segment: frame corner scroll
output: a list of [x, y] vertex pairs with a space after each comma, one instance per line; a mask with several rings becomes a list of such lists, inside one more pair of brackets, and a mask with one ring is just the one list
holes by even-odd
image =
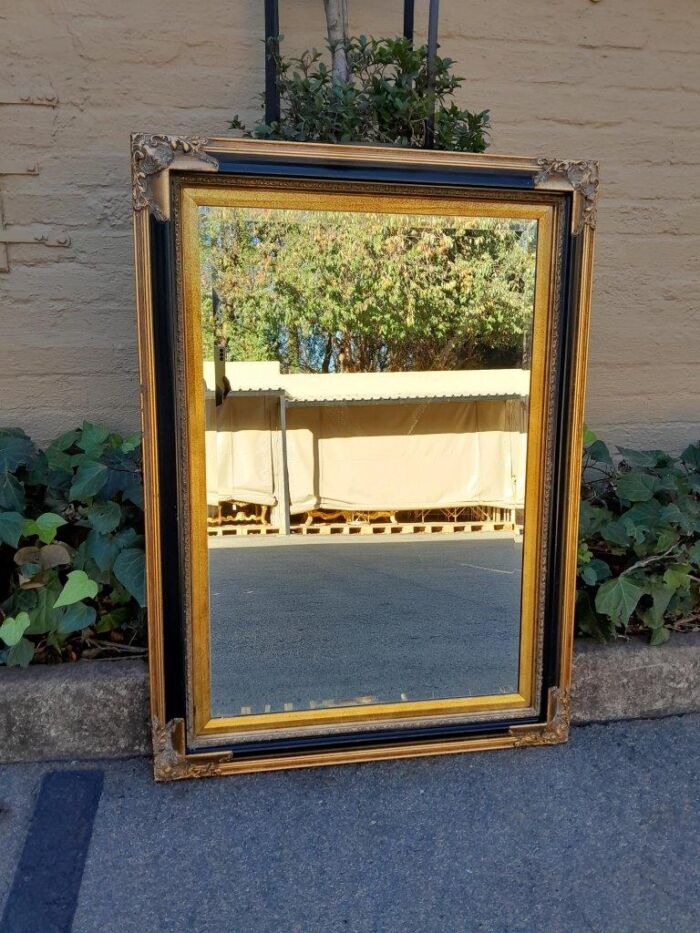
[[223, 763], [232, 759], [232, 752], [187, 756], [185, 748], [185, 726], [183, 718], [176, 718], [163, 723], [155, 715], [152, 719], [152, 735], [154, 762], [154, 776], [157, 781], [165, 781], [214, 776], [220, 773], [219, 766]]
[[511, 727], [508, 734], [514, 738], [513, 747], [523, 747], [541, 745], [553, 745], [565, 743], [569, 736], [571, 716], [570, 694], [566, 688], [550, 687], [548, 694], [548, 714], [546, 723], [533, 726]]
[[573, 234], [578, 236], [587, 225], [591, 230], [595, 230], [597, 219], [597, 205], [600, 185], [599, 164], [598, 160], [567, 160], [539, 158], [537, 164], [540, 170], [534, 180], [535, 186], [542, 185], [551, 178], [563, 178], [570, 184], [574, 192], [581, 200], [581, 204], [575, 216]]
[[176, 157], [185, 157], [186, 168], [196, 167], [203, 171], [218, 171], [219, 161], [204, 150], [210, 140], [199, 136], [183, 137], [158, 134], [134, 133], [131, 138], [132, 201], [134, 211], [149, 210], [156, 219], [163, 221], [168, 219], [167, 199], [167, 183], [164, 191], [157, 190], [159, 178], [163, 172], [166, 176]]

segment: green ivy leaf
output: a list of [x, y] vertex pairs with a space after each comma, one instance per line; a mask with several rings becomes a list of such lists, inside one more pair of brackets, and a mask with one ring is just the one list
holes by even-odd
[[59, 622], [57, 631], [62, 635], [67, 635], [79, 631], [92, 626], [95, 621], [97, 614], [95, 608], [89, 606], [82, 602], [77, 602], [68, 607]]
[[613, 461], [607, 445], [602, 440], [596, 440], [590, 447], [587, 452], [591, 459], [600, 463], [605, 463], [612, 466]]
[[668, 455], [663, 450], [652, 450], [640, 451], [618, 446], [617, 449], [625, 461], [631, 466], [635, 468], [654, 468], [661, 462], [666, 459]]
[[102, 453], [109, 436], [109, 431], [105, 427], [85, 421], [80, 432], [80, 436], [76, 442], [76, 445], [87, 454], [93, 457], [99, 457]]
[[655, 646], [660, 646], [669, 640], [671, 634], [668, 628], [662, 626], [654, 629], [652, 631], [650, 639], [650, 645]]
[[25, 505], [25, 498], [24, 489], [22, 485], [15, 476], [8, 472], [0, 472], [0, 509], [5, 510], [23, 512]]
[[646, 473], [636, 472], [621, 474], [617, 481], [617, 490], [619, 498], [635, 502], [644, 502], [653, 498], [654, 493], [659, 486], [659, 482], [658, 478]]
[[30, 438], [22, 431], [18, 429], [5, 429], [0, 431], [0, 472], [11, 472], [29, 463], [33, 459], [34, 447]]
[[698, 541], [689, 549], [688, 554], [689, 558], [692, 563], [700, 568], [700, 541]]
[[85, 542], [85, 556], [93, 560], [99, 569], [103, 572], [110, 571], [120, 549], [118, 544], [112, 535], [105, 535], [93, 530], [89, 532]]
[[629, 534], [625, 526], [620, 520], [607, 523], [601, 530], [601, 535], [606, 541], [624, 548], [629, 547], [631, 542]]
[[600, 559], [594, 559], [584, 566], [581, 572], [581, 576], [585, 583], [592, 586], [607, 579], [611, 576], [611, 572], [607, 563]]
[[700, 471], [700, 442], [690, 445], [681, 453], [680, 458], [682, 461], [695, 470]]
[[50, 512], [41, 514], [38, 518], [33, 520], [29, 519], [24, 523], [23, 532], [23, 537], [38, 536], [41, 542], [45, 544], [49, 544], [54, 540], [58, 528], [68, 523], [60, 515]]
[[0, 542], [4, 543], [13, 548], [17, 548], [24, 524], [24, 518], [20, 513], [11, 511], [9, 512], [0, 512]]
[[650, 588], [652, 599], [652, 606], [640, 614], [645, 623], [650, 629], [654, 629], [663, 626], [665, 613], [674, 594], [675, 589], [660, 581], [656, 581], [651, 584]]
[[69, 496], [71, 500], [82, 500], [93, 497], [100, 491], [107, 481], [108, 475], [108, 469], [104, 464], [96, 462], [89, 462], [79, 467], [69, 491]]
[[25, 668], [30, 664], [34, 654], [34, 645], [27, 638], [23, 638], [7, 652], [6, 663], [7, 667], [14, 666]]
[[41, 635], [55, 631], [63, 613], [62, 609], [54, 610], [54, 605], [61, 588], [58, 580], [55, 576], [46, 586], [38, 590], [30, 591], [36, 593], [36, 601], [34, 606], [28, 610], [31, 622], [26, 634]]
[[116, 578], [128, 591], [141, 607], [146, 606], [145, 583], [145, 558], [144, 551], [138, 548], [126, 548], [119, 554], [114, 563], [113, 571]]
[[690, 580], [689, 574], [692, 568], [687, 564], [674, 563], [664, 571], [663, 579], [665, 584], [674, 591], [681, 587], [689, 586]]
[[119, 503], [112, 501], [108, 501], [95, 504], [88, 508], [85, 514], [88, 521], [93, 529], [100, 533], [106, 534], [116, 529], [121, 521], [122, 512]]
[[8, 647], [13, 647], [19, 643], [30, 623], [29, 615], [25, 612], [19, 612], [16, 617], [9, 617], [4, 620], [0, 626], [0, 637]]
[[616, 625], [624, 626], [630, 618], [645, 590], [633, 582], [626, 576], [620, 576], [601, 585], [595, 597], [595, 607], [598, 612], [610, 617]]
[[576, 596], [576, 622], [579, 629], [584, 633], [602, 643], [614, 635], [614, 629], [606, 618], [598, 615], [594, 610], [588, 591], [579, 591]]
[[85, 572], [81, 570], [74, 570], [69, 573], [65, 584], [60, 594], [53, 607], [55, 609], [76, 603], [86, 598], [94, 598], [97, 594], [99, 590], [98, 584], [93, 580], [91, 580]]
[[131, 619], [133, 614], [128, 607], [117, 607], [102, 615], [96, 625], [96, 632], [101, 633], [108, 632], [125, 624]]

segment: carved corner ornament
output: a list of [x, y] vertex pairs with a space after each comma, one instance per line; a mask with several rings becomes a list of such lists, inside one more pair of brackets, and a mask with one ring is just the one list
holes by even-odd
[[187, 156], [208, 166], [218, 169], [218, 161], [203, 150], [209, 140], [204, 137], [183, 137], [153, 134], [133, 134], [131, 140], [132, 196], [134, 211], [149, 209], [158, 220], [168, 219], [154, 194], [153, 184], [159, 174], [170, 167], [177, 155]]
[[600, 181], [599, 174], [599, 162], [594, 160], [564, 160], [540, 158], [536, 162], [541, 169], [535, 178], [535, 186], [542, 184], [553, 177], [562, 177], [571, 185], [574, 191], [581, 199], [582, 205], [578, 219], [573, 232], [576, 236], [588, 225], [593, 231], [596, 227], [597, 211], [597, 205]]
[[542, 725], [533, 726], [511, 727], [510, 734], [515, 738], [514, 747], [521, 747], [539, 745], [554, 745], [563, 743], [567, 741], [569, 734], [571, 714], [569, 691], [555, 687], [549, 689], [548, 700], [548, 721]]
[[219, 765], [226, 761], [230, 761], [233, 754], [229, 752], [186, 756], [184, 749], [184, 721], [176, 718], [163, 724], [156, 716], [152, 718], [152, 733], [154, 764], [154, 776], [157, 781], [168, 781], [189, 778], [216, 776], [219, 772]]

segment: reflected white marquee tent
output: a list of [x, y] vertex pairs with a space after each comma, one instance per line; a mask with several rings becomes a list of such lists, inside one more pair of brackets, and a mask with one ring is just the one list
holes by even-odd
[[283, 374], [277, 362], [227, 363], [224, 371], [231, 389], [221, 403], [216, 405], [214, 362], [205, 363], [207, 498], [209, 506], [232, 500], [272, 507], [273, 522], [288, 531], [289, 516], [319, 509], [358, 511], [426, 510], [481, 505], [521, 508], [524, 496], [527, 412], [530, 372], [522, 369], [369, 373]]

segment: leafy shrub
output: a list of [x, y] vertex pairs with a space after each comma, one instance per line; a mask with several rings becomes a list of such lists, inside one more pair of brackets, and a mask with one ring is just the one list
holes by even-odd
[[621, 460], [616, 466], [606, 445], [588, 430], [585, 436], [578, 562], [577, 624], [580, 631], [601, 641], [614, 638], [618, 633], [642, 631], [650, 635], [651, 644], [658, 645], [669, 639], [671, 629], [680, 630], [700, 624], [700, 443], [689, 445], [678, 458], [659, 450], [639, 451], [618, 447]]
[[[451, 98], [465, 80], [452, 74], [453, 60], [436, 56], [433, 89], [428, 92], [427, 47], [413, 48], [406, 38], [376, 39], [361, 36], [349, 38], [346, 47], [350, 78], [346, 81], [337, 81], [317, 50], [308, 51], [298, 58], [282, 58], [275, 51], [275, 42], [270, 47], [277, 63], [282, 119], [278, 122], [257, 124], [250, 135], [261, 138], [338, 143], [370, 143], [418, 148], [425, 146], [427, 122], [435, 108], [434, 149], [481, 152], [487, 148], [490, 119], [489, 111], [473, 112], [459, 108]], [[237, 115], [230, 124], [232, 128], [246, 130]]]
[[34, 661], [70, 660], [123, 650], [143, 635], [145, 598], [140, 435], [122, 437], [87, 421], [81, 428], [61, 435], [44, 450], [39, 450], [27, 435], [19, 429], [0, 429], [0, 664], [25, 666]]

